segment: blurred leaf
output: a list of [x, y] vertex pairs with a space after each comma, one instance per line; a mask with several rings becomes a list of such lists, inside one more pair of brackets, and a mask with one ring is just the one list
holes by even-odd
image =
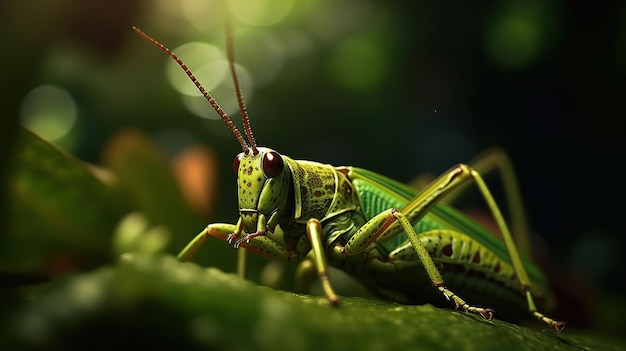
[[134, 346], [146, 348], [193, 350], [206, 349], [235, 350], [403, 350], [408, 349], [461, 350], [619, 350], [621, 345], [611, 345], [610, 341], [568, 332], [560, 334], [546, 328], [532, 329], [496, 320], [489, 322], [475, 315], [428, 306], [410, 306], [364, 298], [344, 298], [340, 308], [331, 308], [323, 297], [302, 296], [258, 286], [216, 269], [204, 269], [192, 263], [182, 263], [172, 257], [153, 258], [127, 255], [121, 264], [55, 283], [52, 287], [27, 303], [9, 320], [5, 342], [13, 342], [7, 348], [81, 350], [93, 348], [95, 341], [99, 349], [109, 350]]
[[103, 162], [117, 177], [121, 191], [128, 195], [135, 208], [147, 216], [153, 225], [163, 225], [171, 232], [173, 241], [170, 249], [172, 253], [178, 251], [198, 232], [206, 225], [195, 215], [191, 211], [185, 202], [180, 188], [164, 155], [148, 137], [138, 130], [127, 129], [121, 131], [114, 135], [105, 148]]
[[0, 270], [6, 272], [50, 276], [80, 267], [92, 266], [106, 262], [110, 257], [110, 234], [117, 222], [127, 210], [114, 191], [93, 175], [85, 164], [43, 140], [28, 130], [20, 129], [17, 139], [7, 181], [8, 195], [8, 232], [0, 238]]

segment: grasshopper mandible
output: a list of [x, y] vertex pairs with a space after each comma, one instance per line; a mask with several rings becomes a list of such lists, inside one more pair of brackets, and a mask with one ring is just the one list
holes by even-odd
[[[235, 72], [232, 40], [227, 40], [228, 59], [247, 141], [226, 114], [181, 60], [167, 48], [134, 26], [138, 34], [159, 48], [177, 62], [228, 126], [243, 149], [234, 159], [233, 169], [237, 176], [239, 217], [236, 224], [212, 223], [201, 232], [179, 253], [179, 259], [188, 260], [210, 235], [270, 259], [289, 261], [301, 261], [296, 278], [303, 280], [317, 273], [330, 305], [338, 305], [340, 300], [328, 280], [328, 266], [334, 266], [350, 274], [378, 296], [405, 303], [422, 303], [432, 301], [432, 292], [437, 292], [462, 310], [479, 314], [489, 321], [493, 318], [494, 310], [469, 303], [447, 287], [442, 276], [455, 283], [466, 294], [473, 294], [488, 305], [492, 300], [512, 298], [525, 305], [530, 315], [560, 331], [565, 328], [565, 323], [553, 319], [538, 311], [535, 301], [549, 300], [550, 294], [542, 274], [532, 263], [520, 255], [498, 206], [479, 172], [464, 163], [456, 165], [418, 192], [410, 187], [376, 173], [355, 167], [338, 167], [310, 161], [294, 160], [271, 149], [256, 145]], [[439, 202], [456, 189], [471, 182], [477, 186], [500, 230], [504, 242], [454, 209]], [[423, 287], [430, 283], [435, 289]]]

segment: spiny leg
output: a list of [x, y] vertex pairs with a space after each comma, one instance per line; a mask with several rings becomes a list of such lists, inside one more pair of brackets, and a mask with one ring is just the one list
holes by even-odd
[[457, 308], [461, 308], [466, 311], [479, 314], [490, 321], [493, 317], [493, 310], [488, 308], [483, 308], [471, 305], [446, 287], [441, 275], [428, 251], [415, 232], [413, 227], [405, 215], [396, 209], [392, 208], [382, 212], [375, 216], [363, 225], [350, 239], [343, 247], [336, 247], [340, 254], [348, 257], [363, 253], [375, 243], [388, 239], [392, 236], [404, 231], [431, 281], [438, 290], [447, 300], [452, 300]]
[[455, 303], [456, 308], [460, 308], [466, 311], [479, 314], [486, 319], [489, 320], [493, 319], [494, 310], [489, 308], [484, 308], [470, 305], [460, 297], [446, 287], [445, 286], [442, 278], [426, 248], [415, 232], [412, 225], [404, 215], [400, 212], [393, 212], [394, 215], [400, 223], [413, 247], [417, 252], [421, 262], [423, 264], [432, 280], [432, 276], [430, 270], [434, 270], [439, 277], [440, 282], [436, 282], [433, 280], [437, 289], [443, 294], [446, 299], [451, 300]]
[[[526, 215], [515, 171], [512, 163], [506, 152], [500, 148], [495, 147], [487, 150], [479, 155], [470, 162], [470, 167], [480, 174], [484, 177], [492, 172], [497, 171], [501, 179], [505, 197], [510, 214], [510, 218], [513, 236], [520, 252], [531, 257], [532, 251], [528, 234]], [[442, 203], [451, 204], [455, 202], [463, 193], [465, 193], [471, 184], [470, 182], [460, 185], [441, 200]], [[417, 189], [421, 190], [436, 178], [430, 174], [426, 174], [420, 176], [410, 183]]]
[[[237, 230], [237, 225], [222, 223], [215, 223], [209, 225], [192, 240], [186, 246], [178, 255], [178, 259], [185, 261], [190, 259], [196, 252], [199, 247], [203, 244], [207, 237], [211, 236], [226, 241], [231, 234]], [[246, 256], [245, 249], [240, 248], [238, 252], [237, 265], [237, 274], [241, 279], [245, 279], [245, 268]]]
[[[510, 214], [512, 233], [518, 248], [520, 252], [530, 257], [532, 256], [532, 249], [529, 238], [527, 224], [527, 219], [520, 191], [519, 185], [513, 165], [509, 157], [505, 151], [500, 148], [491, 148], [482, 153], [470, 162], [471, 167], [478, 173], [484, 176], [494, 171], [498, 172], [501, 179], [505, 197]], [[462, 188], [466, 187], [465, 184]]]
[[322, 287], [330, 304], [334, 306], [339, 305], [340, 301], [338, 297], [333, 290], [328, 277], [328, 266], [326, 260], [324, 248], [322, 240], [323, 236], [321, 223], [316, 219], [313, 218], [308, 220], [306, 227], [306, 231], [308, 239], [312, 247], [313, 258]]
[[403, 208], [402, 213], [406, 215], [413, 224], [424, 215], [424, 211], [430, 209], [434, 204], [451, 191], [463, 184], [473, 180], [477, 186], [500, 230], [502, 234], [504, 242], [512, 262], [516, 274], [520, 282], [527, 299], [530, 313], [538, 319], [550, 325], [560, 332], [564, 329], [566, 323], [553, 320], [537, 311], [531, 292], [532, 285], [514, 242], [499, 208], [480, 174], [472, 168], [464, 164], [460, 164], [442, 175], [434, 181]]
[[[402, 216], [398, 216], [396, 212], [391, 212], [397, 219], [401, 226], [391, 223], [389, 215], [384, 212], [374, 217], [351, 238], [346, 247], [352, 245], [356, 254], [365, 251], [372, 243], [386, 241], [404, 230], [410, 240], [413, 247], [417, 250], [422, 246], [410, 223], [416, 223], [434, 206], [452, 191], [467, 182], [474, 181], [482, 195], [503, 236], [504, 242], [512, 262], [516, 274], [526, 295], [530, 313], [538, 319], [554, 327], [557, 331], [561, 331], [566, 325], [562, 322], [558, 322], [538, 312], [531, 293], [531, 283], [527, 273], [501, 213], [487, 186], [478, 172], [464, 164], [459, 164], [443, 174], [433, 181], [408, 203], [401, 211]], [[436, 268], [430, 257], [425, 257], [417, 251], [435, 286], [443, 286], [443, 282], [438, 271], [434, 275], [431, 266]], [[454, 294], [448, 291], [444, 287], [443, 291], [447, 297], [459, 302], [454, 298]], [[345, 249], [344, 254], [350, 251]]]
[[[275, 259], [287, 261], [289, 258], [289, 252], [287, 251], [278, 244], [267, 237], [256, 237], [247, 242], [242, 243], [238, 249], [237, 270], [238, 277], [245, 278], [245, 259], [246, 251], [250, 251], [270, 259]], [[210, 236], [225, 241], [234, 233], [241, 229], [241, 221], [237, 225], [222, 223], [216, 223], [210, 224], [191, 241], [185, 247], [178, 255], [179, 259], [185, 261], [191, 259], [197, 250], [206, 240]]]
[[565, 328], [566, 324], [563, 322], [554, 320], [537, 311], [531, 291], [532, 285], [521, 259], [519, 253], [500, 211], [487, 186], [478, 172], [470, 169], [470, 176], [473, 178], [487, 203], [495, 219], [502, 234], [506, 247], [523, 290], [526, 296], [530, 313], [539, 320], [550, 325], [560, 332]]
[[205, 241], [209, 236], [215, 237], [222, 240], [226, 241], [229, 234], [235, 232], [237, 225], [230, 224], [224, 223], [214, 223], [207, 226], [204, 230], [197, 234], [195, 238], [188, 243], [178, 255], [178, 259], [185, 261], [190, 259], [194, 255], [197, 250]]

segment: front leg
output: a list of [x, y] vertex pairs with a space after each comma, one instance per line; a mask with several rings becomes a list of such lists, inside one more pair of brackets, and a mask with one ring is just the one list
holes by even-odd
[[[205, 241], [210, 236], [217, 238], [224, 241], [228, 241], [231, 236], [241, 231], [240, 224], [236, 225], [224, 223], [214, 223], [209, 225], [192, 240], [178, 255], [179, 260], [189, 260], [197, 250]], [[246, 250], [260, 255], [269, 259], [275, 259], [287, 261], [290, 257], [289, 252], [283, 248], [277, 243], [265, 236], [260, 236], [249, 239], [251, 240], [240, 243], [240, 247]]]
[[[238, 245], [237, 274], [241, 279], [245, 279], [246, 265], [246, 250], [255, 253], [269, 259], [274, 259], [288, 261], [290, 258], [290, 253], [274, 241], [264, 236], [255, 236], [243, 241]], [[183, 261], [189, 260], [193, 256], [197, 250], [205, 241], [210, 236], [229, 242], [243, 231], [243, 226], [240, 219], [236, 225], [225, 223], [216, 223], [210, 224], [191, 241], [185, 247], [178, 255], [178, 258]]]
[[227, 241], [230, 235], [236, 232], [238, 226], [236, 225], [225, 223], [214, 223], [208, 225], [204, 230], [197, 234], [195, 238], [187, 244], [183, 250], [178, 254], [178, 259], [185, 261], [190, 259], [194, 255], [197, 250], [205, 241], [209, 236], [215, 237], [221, 240]]

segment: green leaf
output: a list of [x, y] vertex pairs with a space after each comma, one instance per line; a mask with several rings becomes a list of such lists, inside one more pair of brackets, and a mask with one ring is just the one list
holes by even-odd
[[206, 225], [193, 213], [185, 202], [182, 193], [164, 154], [151, 139], [139, 130], [127, 129], [119, 132], [112, 138], [105, 149], [104, 156], [104, 163], [117, 177], [120, 189], [128, 198], [134, 208], [140, 211], [149, 219], [151, 224], [165, 226], [172, 235], [173, 240], [169, 248], [171, 253], [177, 253], [200, 230]]
[[97, 178], [85, 164], [52, 145], [25, 129], [20, 129], [15, 146], [7, 180], [7, 207], [8, 231], [0, 239], [0, 270], [8, 273], [47, 276], [59, 274], [76, 268], [94, 266], [110, 260], [111, 234], [117, 222], [127, 210], [114, 190]]
[[612, 345], [609, 341], [567, 333], [560, 334], [546, 328], [531, 329], [497, 320], [490, 322], [472, 314], [437, 308], [430, 305], [410, 306], [368, 298], [344, 298], [340, 308], [331, 308], [323, 297], [303, 296], [259, 286], [212, 268], [206, 269], [191, 263], [182, 263], [172, 257], [127, 256], [118, 266], [105, 268], [56, 283], [44, 292], [35, 295], [8, 320], [5, 338], [8, 344], [2, 349], [49, 349], [80, 350], [97, 348], [111, 350], [123, 348], [199, 350], [203, 349], [238, 350], [548, 350], [618, 350], [623, 345]]

